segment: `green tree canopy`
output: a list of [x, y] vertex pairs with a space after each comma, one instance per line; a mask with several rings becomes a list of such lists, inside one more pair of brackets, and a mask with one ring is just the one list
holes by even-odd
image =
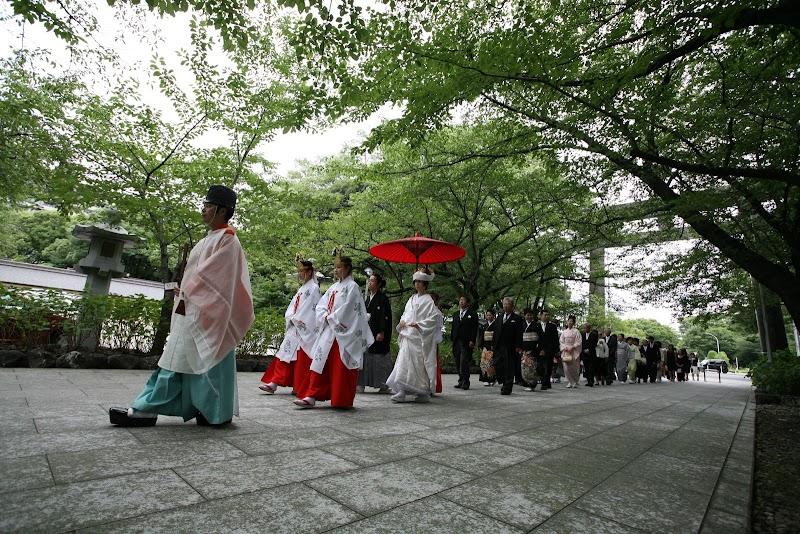
[[77, 111], [80, 107], [85, 87], [75, 75], [53, 75], [39, 68], [31, 68], [30, 53], [19, 52], [11, 57], [0, 60], [0, 199], [7, 203], [14, 203], [46, 196], [51, 183], [63, 181], [82, 174], [83, 167], [71, 141], [73, 133], [78, 129]]
[[642, 215], [668, 212], [689, 224], [696, 233], [782, 298], [796, 323], [800, 323], [800, 242], [796, 239], [800, 223], [798, 85], [794, 83], [800, 58], [797, 34], [799, 16], [797, 3], [785, 1], [718, 2], [680, 1], [603, 4], [587, 1], [564, 3], [518, 0], [500, 3], [485, 1], [430, 2], [426, 0], [386, 1], [362, 10], [342, 5], [345, 21], [355, 16], [362, 24], [354, 29], [345, 28], [314, 3], [313, 14], [299, 23], [294, 44], [318, 66], [314, 85], [320, 111], [359, 120], [387, 104], [402, 106], [403, 116], [373, 131], [369, 146], [402, 137], [422, 142], [431, 131], [457, 119], [469, 123], [502, 122], [506, 141], [490, 152], [493, 157], [509, 157], [554, 148], [571, 164], [571, 176], [607, 199], [622, 187], [654, 201], [642, 205]]
[[[258, 31], [248, 23], [248, 16], [266, 5], [292, 8], [303, 14], [289, 30], [289, 43], [310, 72], [298, 72], [306, 107], [321, 116], [360, 120], [389, 103], [402, 108], [402, 116], [374, 130], [366, 146], [384, 149], [397, 140], [423, 146], [433, 131], [457, 122], [463, 125], [493, 124], [504, 136], [491, 144], [476, 142], [455, 152], [439, 164], [455, 165], [470, 156], [505, 160], [542, 151], [555, 151], [560, 161], [570, 163], [564, 176], [601, 197], [600, 210], [623, 195], [651, 201], [637, 205], [631, 217], [660, 216], [664, 223], [686, 223], [716, 250], [781, 297], [796, 324], [800, 323], [800, 262], [798, 176], [800, 126], [796, 78], [800, 55], [797, 32], [800, 6], [786, 0], [711, 3], [691, 0], [602, 4], [585, 0], [570, 3], [517, 0], [502, 2], [456, 0], [447, 4], [425, 0], [384, 0], [366, 7], [353, 0], [342, 0], [335, 5], [317, 0], [280, 0], [236, 6], [198, 1], [154, 0], [147, 5], [166, 14], [195, 7], [204, 21], [218, 29], [226, 45], [245, 49]], [[28, 20], [44, 22], [67, 38], [76, 19], [66, 8], [32, 0], [14, 0], [11, 5]]]
[[[562, 175], [563, 165], [545, 153], [535, 157], [524, 155], [514, 158], [466, 157], [458, 163], [451, 162], [448, 155], [467, 151], [478, 143], [492, 145], [499, 135], [491, 124], [478, 127], [447, 128], [431, 134], [422, 146], [400, 142], [384, 145], [372, 164], [353, 167], [365, 189], [352, 196], [349, 209], [338, 214], [332, 224], [347, 231], [346, 243], [365, 254], [375, 243], [412, 236], [416, 233], [457, 244], [466, 249], [468, 255], [460, 261], [433, 266], [438, 274], [435, 284], [445, 303], [455, 302], [462, 293], [469, 296], [473, 306], [494, 306], [505, 296], [512, 296], [537, 308], [545, 304], [548, 288], [559, 281], [585, 278], [571, 258], [601, 240], [591, 208], [593, 197], [586, 188], [569, 183]], [[394, 280], [399, 290], [410, 290], [410, 266], [372, 259], [367, 262], [374, 268]]]

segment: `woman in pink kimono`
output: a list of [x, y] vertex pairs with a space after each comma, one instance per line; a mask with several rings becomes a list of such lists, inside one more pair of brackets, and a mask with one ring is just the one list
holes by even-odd
[[566, 329], [562, 331], [559, 341], [560, 341], [561, 355], [567, 388], [577, 388], [579, 383], [580, 371], [580, 361], [579, 357], [581, 352], [582, 340], [580, 332], [575, 327], [576, 319], [574, 315], [569, 315]]

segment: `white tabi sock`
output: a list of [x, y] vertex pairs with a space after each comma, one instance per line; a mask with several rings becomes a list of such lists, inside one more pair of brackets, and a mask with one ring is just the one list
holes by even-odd
[[156, 418], [159, 414], [139, 411], [136, 411], [132, 408], [128, 408], [128, 418]]

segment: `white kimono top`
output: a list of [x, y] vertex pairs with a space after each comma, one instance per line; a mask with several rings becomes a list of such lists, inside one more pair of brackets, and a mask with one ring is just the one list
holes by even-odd
[[297, 360], [298, 346], [307, 354], [311, 354], [316, 338], [315, 332], [317, 320], [315, 310], [317, 304], [322, 296], [317, 283], [312, 279], [302, 285], [290, 303], [285, 313], [285, 336], [276, 356], [282, 361], [287, 363]]
[[171, 331], [158, 365], [163, 369], [181, 373], [202, 375], [224, 359], [244, 337], [254, 320], [254, 311], [248, 270], [242, 247], [232, 227], [225, 226], [210, 232], [194, 246], [188, 257], [179, 298], [175, 304], [176, 309], [181, 300], [185, 305], [185, 315], [173, 313]]
[[368, 322], [366, 308], [357, 285], [349, 275], [344, 280], [338, 281], [328, 289], [318, 302], [315, 311], [317, 319], [316, 330], [317, 338], [310, 354], [312, 361], [310, 369], [318, 374], [322, 373], [334, 341], [338, 342], [341, 360], [348, 369], [361, 369], [363, 360], [363, 355], [375, 341]]
[[606, 359], [609, 355], [609, 348], [606, 341], [602, 337], [598, 339], [598, 343], [596, 347], [596, 358]]

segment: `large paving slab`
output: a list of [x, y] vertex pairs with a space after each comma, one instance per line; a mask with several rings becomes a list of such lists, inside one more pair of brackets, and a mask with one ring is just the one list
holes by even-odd
[[452, 388], [456, 376], [444, 375], [444, 392], [427, 404], [393, 404], [387, 395], [371, 391], [357, 395], [354, 410], [333, 410], [324, 403], [313, 410], [298, 410], [287, 388], [270, 397], [257, 390], [260, 373], [238, 374], [241, 416], [224, 429], [207, 428], [173, 417], [161, 417], [156, 427], [124, 429], [108, 424], [107, 407], [128, 405], [145, 383], [150, 372], [114, 370], [2, 369], [0, 373], [0, 532], [283, 532], [292, 533], [433, 532], [586, 533], [693, 532], [734, 534], [747, 532], [753, 452], [754, 416], [749, 380], [730, 374], [715, 382], [625, 384], [569, 390], [557, 383], [552, 390], [528, 392], [516, 387], [511, 396], [500, 396], [498, 388], [476, 386], [467, 391]]

